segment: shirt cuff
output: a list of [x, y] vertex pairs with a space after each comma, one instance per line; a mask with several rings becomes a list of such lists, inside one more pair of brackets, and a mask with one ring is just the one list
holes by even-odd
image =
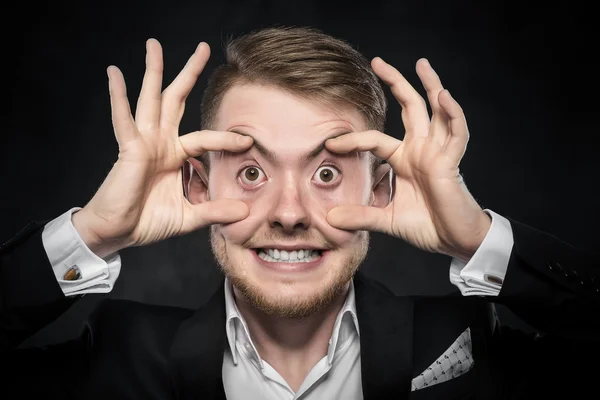
[[[116, 252], [103, 258], [99, 257], [89, 249], [74, 227], [71, 218], [73, 213], [79, 211], [82, 207], [74, 207], [57, 218], [46, 224], [42, 233], [42, 242], [58, 283], [66, 296], [80, 295], [90, 293], [107, 293], [111, 291], [120, 273], [121, 263], [120, 255]], [[67, 280], [63, 279], [65, 273], [75, 265], [78, 269], [81, 277], [76, 280]]]
[[486, 213], [491, 216], [492, 221], [491, 226], [484, 240], [467, 264], [453, 257], [450, 268], [450, 282], [458, 287], [463, 295], [498, 296], [508, 269], [508, 265], [514, 242], [513, 234], [510, 222], [506, 218], [488, 209], [484, 209]]

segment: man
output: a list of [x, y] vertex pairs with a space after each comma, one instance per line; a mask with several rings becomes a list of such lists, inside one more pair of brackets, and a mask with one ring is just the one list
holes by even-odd
[[[227, 44], [227, 63], [213, 72], [202, 102], [203, 130], [179, 136], [178, 130], [186, 99], [209, 56], [209, 47], [202, 42], [172, 84], [161, 93], [163, 64], [159, 42], [147, 41], [147, 66], [135, 116], [130, 112], [123, 76], [115, 66], [108, 69], [114, 130], [119, 146], [119, 158], [91, 202], [47, 223], [32, 223], [2, 247], [2, 356], [10, 370], [1, 387], [19, 387], [19, 396], [31, 392], [78, 398], [380, 399], [528, 398], [565, 389], [570, 395], [590, 384], [600, 337], [598, 261], [551, 236], [481, 208], [467, 190], [458, 170], [469, 136], [463, 112], [425, 59], [416, 62], [433, 114], [430, 119], [424, 100], [396, 69], [377, 57], [370, 63], [349, 45], [315, 30], [300, 28], [273, 28], [247, 34]], [[198, 310], [146, 305], [122, 300], [104, 300], [94, 312], [79, 339], [41, 349], [17, 349], [18, 344], [57, 317], [84, 294], [110, 291], [120, 271], [119, 249], [153, 243], [210, 225], [212, 250], [227, 279], [209, 302]], [[424, 250], [451, 255], [450, 278], [463, 294], [440, 299], [397, 296], [356, 272], [368, 250], [368, 231], [384, 232]], [[382, 133], [387, 105], [378, 77], [388, 85], [401, 106], [406, 133], [402, 141]], [[532, 338], [498, 325], [491, 302], [504, 303], [543, 333]]]

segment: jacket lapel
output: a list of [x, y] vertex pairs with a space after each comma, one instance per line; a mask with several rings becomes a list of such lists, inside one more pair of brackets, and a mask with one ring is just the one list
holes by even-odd
[[414, 306], [411, 298], [394, 296], [390, 291], [367, 279], [359, 271], [354, 278], [356, 298], [357, 315], [360, 329], [362, 385], [364, 399], [368, 400], [384, 398], [395, 399], [409, 399], [413, 374], [413, 318]]
[[225, 318], [224, 282], [221, 281], [218, 289], [208, 302], [194, 313], [192, 317], [183, 321], [175, 337], [170, 350], [170, 369], [176, 399], [213, 399], [218, 400], [226, 398], [223, 386], [222, 373], [223, 357], [226, 345]]

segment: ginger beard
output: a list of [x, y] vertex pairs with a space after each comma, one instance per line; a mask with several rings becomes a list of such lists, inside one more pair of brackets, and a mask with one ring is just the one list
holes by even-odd
[[[273, 291], [266, 286], [261, 279], [257, 279], [254, 269], [263, 267], [257, 265], [255, 260], [250, 260], [249, 249], [253, 248], [252, 243], [259, 243], [254, 238], [241, 245], [229, 245], [224, 236], [219, 232], [217, 227], [212, 226], [210, 238], [212, 251], [218, 264], [223, 272], [230, 280], [232, 284], [252, 307], [268, 315], [286, 318], [303, 318], [324, 309], [335, 301], [344, 291], [357, 270], [366, 257], [369, 245], [369, 234], [365, 231], [356, 232], [354, 240], [351, 245], [347, 245], [342, 249], [327, 244], [327, 248], [331, 248], [327, 257], [317, 268], [326, 271], [325, 277], [317, 283], [301, 290], [299, 286], [303, 283], [295, 279], [293, 272], [285, 276], [273, 276], [269, 286], [277, 288]], [[238, 253], [233, 257], [230, 252]]]

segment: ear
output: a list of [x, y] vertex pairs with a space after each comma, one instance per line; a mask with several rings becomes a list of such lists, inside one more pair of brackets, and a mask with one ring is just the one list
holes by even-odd
[[202, 162], [192, 157], [185, 162], [182, 168], [183, 170], [183, 178], [184, 194], [190, 203], [196, 204], [208, 201], [211, 198], [208, 190], [208, 175]]
[[369, 205], [380, 208], [386, 207], [390, 203], [393, 190], [393, 171], [391, 167], [387, 162], [377, 167], [374, 174], [373, 185]]

